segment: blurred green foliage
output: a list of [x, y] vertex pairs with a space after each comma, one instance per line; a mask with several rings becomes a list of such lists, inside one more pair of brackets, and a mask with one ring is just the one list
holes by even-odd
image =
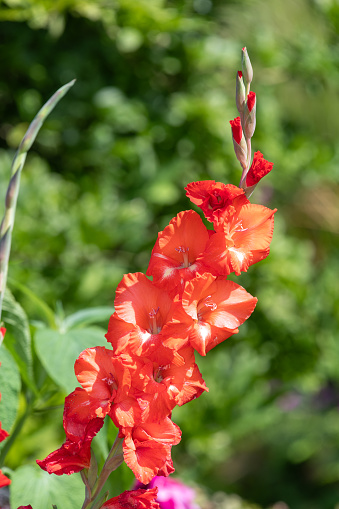
[[[22, 177], [9, 274], [9, 285], [31, 319], [40, 320], [39, 309], [29, 295], [18, 290], [17, 283], [23, 284], [59, 313], [69, 314], [90, 306], [113, 306], [115, 288], [125, 272], [145, 271], [156, 236], [180, 210], [191, 208], [183, 187], [193, 180], [211, 179], [236, 184], [241, 180], [227, 121], [237, 116], [234, 97], [236, 71], [240, 69], [241, 47], [246, 45], [255, 71], [252, 88], [257, 94], [257, 126], [252, 146], [275, 164], [273, 171], [256, 190], [251, 200], [278, 209], [270, 257], [235, 280], [260, 299], [252, 318], [240, 328], [240, 333], [197, 361], [211, 392], [175, 411], [173, 417], [183, 430], [182, 444], [172, 449], [178, 475], [214, 491], [236, 492], [249, 501], [266, 507], [281, 499], [292, 509], [333, 509], [339, 505], [339, 284], [339, 141], [339, 6], [336, 0], [237, 0], [7, 0], [0, 3], [2, 71], [0, 81], [0, 204], [4, 199], [14, 150], [36, 112], [58, 87], [75, 77], [78, 81], [45, 124], [27, 160]], [[8, 457], [12, 469], [47, 454], [62, 442], [60, 393], [56, 393], [56, 410], [37, 412], [22, 428], [19, 446]], [[120, 482], [128, 485], [131, 476], [122, 470]]]

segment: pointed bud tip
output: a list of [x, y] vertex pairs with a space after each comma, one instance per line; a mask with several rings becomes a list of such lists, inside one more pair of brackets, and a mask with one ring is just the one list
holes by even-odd
[[249, 56], [247, 50], [246, 46], [242, 48], [242, 67], [243, 75], [244, 79], [247, 84], [250, 84], [253, 78], [253, 71]]

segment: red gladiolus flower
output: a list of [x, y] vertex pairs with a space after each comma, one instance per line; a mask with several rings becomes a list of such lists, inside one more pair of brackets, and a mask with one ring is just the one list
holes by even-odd
[[[0, 422], [0, 442], [4, 441], [9, 435], [9, 434], [6, 430], [2, 429], [1, 420]], [[0, 397], [1, 399], [1, 394]]]
[[173, 352], [161, 349], [163, 338], [171, 334], [177, 335], [185, 331], [187, 327], [172, 323], [173, 312], [180, 303], [174, 303], [166, 291], [157, 287], [142, 273], [126, 274], [118, 287], [116, 293], [115, 305], [116, 313], [111, 317], [106, 338], [113, 346], [115, 355], [120, 355], [126, 352], [139, 356], [146, 356], [154, 362], [161, 362], [166, 357], [170, 362], [173, 358]]
[[166, 445], [155, 441], [146, 441], [144, 442], [134, 441], [130, 438], [125, 439], [123, 447], [125, 464], [131, 469], [138, 480], [144, 484], [147, 484], [165, 465], [167, 461], [171, 461], [171, 446]]
[[[81, 415], [81, 408], [85, 414], [92, 410], [93, 416], [104, 418], [108, 414], [122, 425], [127, 426], [133, 426], [135, 416], [132, 407], [131, 400], [127, 396], [131, 386], [131, 372], [135, 370], [135, 362], [127, 355], [116, 357], [111, 350], [101, 347], [94, 347], [86, 350], [82, 352], [76, 361], [74, 367], [77, 378], [87, 395], [87, 397], [79, 395], [77, 399], [82, 398], [80, 405], [75, 405], [74, 401], [69, 405], [70, 409], [77, 407], [74, 411], [74, 415]], [[138, 409], [136, 403], [134, 410]]]
[[248, 203], [244, 204], [232, 202], [236, 211], [232, 214], [227, 208], [221, 217], [216, 233], [211, 238], [206, 248], [204, 256], [204, 262], [210, 267], [210, 271], [215, 275], [227, 275], [234, 271], [237, 276], [242, 272], [247, 270], [249, 266], [254, 264], [267, 257], [269, 253], [269, 248], [273, 233], [274, 223], [274, 214], [277, 209], [272, 210], [260, 205]]
[[51, 474], [61, 475], [65, 474], [69, 475], [73, 473], [78, 472], [85, 468], [89, 469], [91, 456], [91, 441], [101, 428], [103, 424], [103, 419], [96, 418], [90, 421], [86, 429], [84, 438], [80, 438], [76, 441], [68, 439], [65, 442], [62, 447], [48, 455], [44, 460], [36, 460], [37, 464], [44, 470]]
[[219, 223], [219, 217], [226, 209], [230, 210], [230, 206], [234, 212], [233, 202], [236, 198], [240, 198], [235, 202], [243, 204], [249, 203], [243, 190], [236, 186], [230, 184], [226, 185], [212, 180], [204, 181], [193, 182], [187, 185], [185, 189], [187, 191], [186, 194], [192, 202], [201, 208], [206, 218], [210, 221], [215, 223]]
[[273, 163], [269, 162], [263, 158], [263, 154], [259, 151], [254, 153], [253, 161], [251, 166], [246, 177], [246, 187], [250, 187], [257, 184], [261, 179], [271, 171], [273, 167]]
[[179, 443], [181, 438], [181, 433], [180, 428], [173, 423], [169, 418], [167, 418], [157, 423], [145, 423], [133, 429], [122, 429], [121, 434], [125, 437], [123, 445], [124, 458], [127, 465], [133, 472], [136, 478], [145, 485], [156, 475], [167, 475], [173, 471], [171, 456], [171, 446]]
[[194, 325], [189, 337], [190, 344], [197, 350], [199, 354], [205, 356], [208, 351], [232, 335], [238, 332], [238, 328], [252, 313], [256, 304], [257, 299], [253, 297], [240, 286], [234, 282], [221, 278], [216, 278], [211, 275], [206, 273], [187, 283], [182, 299], [182, 305], [185, 310], [193, 319]]
[[[199, 396], [204, 390], [208, 390], [197, 366], [195, 361], [193, 348], [187, 346], [177, 351], [182, 359], [182, 363], [178, 365], [164, 361], [163, 363], [148, 362], [138, 371], [132, 384], [140, 391], [140, 405], [144, 408], [142, 419], [151, 422], [158, 422], [167, 417], [176, 405], [182, 406], [184, 404]], [[170, 338], [170, 342], [176, 349], [176, 338]]]
[[4, 475], [0, 469], [0, 488], [11, 484], [11, 480]]
[[203, 264], [199, 258], [203, 252], [209, 239], [209, 234], [200, 217], [196, 212], [190, 210], [179, 213], [176, 217], [171, 220], [169, 225], [158, 235], [158, 239], [153, 249], [149, 265], [146, 274], [153, 277], [153, 281], [156, 286], [162, 287], [172, 295], [179, 293], [183, 290], [185, 281], [192, 279], [198, 272], [206, 270]]
[[130, 491], [126, 491], [116, 497], [110, 499], [105, 502], [101, 507], [101, 509], [161, 509], [156, 499], [158, 490], [157, 488], [147, 490], [145, 489], [141, 489]]

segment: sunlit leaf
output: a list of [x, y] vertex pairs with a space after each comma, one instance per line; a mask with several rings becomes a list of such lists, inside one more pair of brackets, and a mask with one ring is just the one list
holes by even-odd
[[61, 476], [51, 475], [39, 468], [38, 466], [27, 465], [17, 469], [12, 476], [12, 482], [10, 490], [10, 499], [11, 507], [15, 508], [24, 505], [30, 505], [35, 509], [46, 509], [50, 508], [54, 505], [61, 509], [73, 509], [81, 506], [84, 499], [85, 492], [84, 487], [79, 474], [75, 474], [71, 476]]
[[64, 332], [52, 330], [47, 328], [36, 330], [35, 341], [37, 354], [47, 372], [55, 382], [69, 393], [73, 391], [76, 385], [78, 385], [77, 380], [74, 374], [74, 363], [78, 356], [84, 349], [96, 346], [109, 346], [104, 336], [106, 331], [98, 327], [89, 327], [91, 328], [74, 329]]

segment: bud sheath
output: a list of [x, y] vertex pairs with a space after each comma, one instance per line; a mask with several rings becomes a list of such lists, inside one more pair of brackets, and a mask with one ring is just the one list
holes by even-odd
[[256, 94], [253, 92], [249, 92], [248, 97], [247, 95], [247, 100], [244, 111], [244, 132], [247, 139], [251, 139], [255, 131], [256, 123]]
[[232, 130], [232, 135], [234, 148], [236, 156], [244, 170], [246, 168], [247, 160], [247, 146], [245, 138], [243, 134], [240, 117], [236, 117], [235, 119], [230, 121], [230, 123]]
[[244, 81], [243, 79], [242, 72], [238, 70], [236, 80], [236, 105], [239, 113], [242, 115], [244, 111], [245, 101], [246, 98]]

